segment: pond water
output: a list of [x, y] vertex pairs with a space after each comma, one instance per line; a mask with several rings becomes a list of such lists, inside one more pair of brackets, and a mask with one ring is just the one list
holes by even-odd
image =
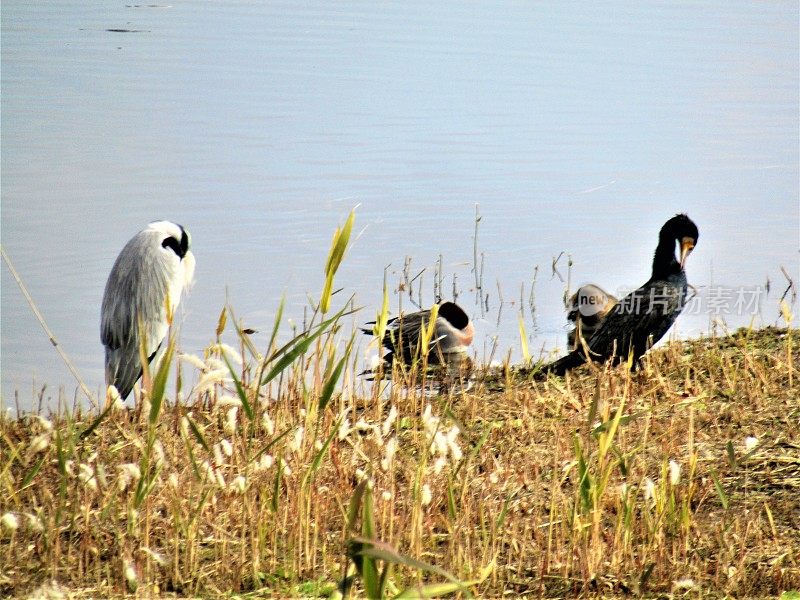
[[[424, 304], [432, 302], [434, 273], [441, 255], [445, 297], [452, 297], [453, 279], [461, 302], [476, 320], [478, 360], [494, 357], [520, 357], [518, 314], [522, 307], [532, 354], [565, 346], [564, 288], [594, 281], [614, 293], [646, 281], [659, 228], [675, 212], [688, 212], [702, 232], [686, 269], [702, 300], [670, 333], [678, 337], [700, 335], [720, 318], [730, 327], [779, 323], [778, 300], [788, 284], [781, 267], [798, 283], [798, 88], [798, 6], [796, 2], [605, 3], [505, 3], [217, 2], [162, 4], [67, 2], [31, 3], [8, 0], [2, 9], [2, 242], [51, 328], [92, 389], [100, 389], [103, 375], [98, 313], [107, 274], [125, 241], [151, 220], [171, 219], [191, 230], [197, 263], [196, 284], [182, 307], [181, 349], [198, 354], [210, 340], [226, 297], [263, 345], [282, 294], [287, 296], [286, 318], [301, 320], [308, 295], [318, 297], [332, 231], [357, 206], [356, 237], [336, 282], [365, 309], [352, 322], [369, 321], [379, 305], [385, 268], [393, 291], [401, 281], [407, 256]], [[76, 385], [39, 326], [4, 265], [2, 269], [2, 403], [29, 407], [44, 383], [51, 398], [61, 386], [71, 398]], [[476, 246], [485, 299], [477, 303], [473, 268]]]

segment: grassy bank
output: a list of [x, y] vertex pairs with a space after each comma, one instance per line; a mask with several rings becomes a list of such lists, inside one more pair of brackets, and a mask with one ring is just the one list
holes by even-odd
[[800, 335], [797, 330], [740, 331], [729, 337], [671, 344], [651, 354], [642, 372], [586, 367], [568, 376], [535, 383], [505, 370], [480, 377], [472, 388], [434, 394], [399, 384], [365, 394], [347, 339], [320, 318], [319, 326], [282, 349], [273, 343], [265, 356], [249, 345], [243, 332], [238, 349], [214, 343], [201, 358], [173, 354], [169, 369], [179, 372], [175, 389], [163, 390], [162, 372], [154, 372], [145, 386], [145, 400], [138, 410], [112, 409], [98, 423], [96, 414], [67, 413], [0, 419], [0, 595], [24, 595], [50, 581], [79, 597], [149, 595], [273, 597], [329, 595], [349, 573], [352, 595], [362, 595], [379, 578], [387, 595], [427, 583], [460, 581], [472, 584], [460, 593], [484, 597], [624, 595], [710, 597], [775, 596], [800, 586]]

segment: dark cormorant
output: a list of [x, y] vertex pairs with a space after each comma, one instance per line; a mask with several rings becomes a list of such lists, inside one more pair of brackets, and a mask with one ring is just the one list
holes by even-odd
[[[686, 214], [679, 214], [665, 222], [659, 234], [659, 242], [654, 255], [651, 278], [641, 287], [621, 300], [603, 322], [599, 329], [587, 340], [588, 358], [593, 361], [613, 360], [615, 364], [625, 360], [632, 354], [634, 369], [643, 354], [665, 334], [682, 310], [687, 292], [687, 280], [684, 270], [686, 258], [696, 245], [699, 235], [697, 227]], [[564, 357], [544, 367], [542, 373], [554, 373], [559, 375], [586, 362], [587, 358], [586, 350], [582, 345]], [[675, 255], [676, 241], [680, 249], [679, 260]]]
[[[466, 312], [454, 302], [445, 302], [439, 305], [434, 332], [431, 338], [428, 365], [447, 365], [458, 364], [465, 358], [474, 336], [474, 328]], [[398, 316], [388, 321], [387, 328], [381, 344], [390, 351], [382, 358], [390, 365], [394, 359], [409, 365], [415, 357], [420, 357], [420, 341], [423, 326], [427, 326], [430, 321], [431, 309]], [[366, 333], [373, 333], [372, 329], [365, 328], [361, 330]]]
[[568, 346], [570, 350], [576, 349], [580, 344], [580, 339], [588, 340], [600, 327], [606, 317], [618, 302], [617, 298], [605, 291], [595, 284], [587, 284], [580, 287], [569, 299], [567, 305], [567, 319], [575, 323], [575, 328], [568, 333]]

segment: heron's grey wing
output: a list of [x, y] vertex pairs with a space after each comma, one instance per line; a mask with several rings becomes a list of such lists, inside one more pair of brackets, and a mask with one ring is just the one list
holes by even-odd
[[[141, 232], [126, 244], [116, 261], [107, 282], [102, 306], [101, 339], [106, 348], [106, 383], [115, 385], [124, 399], [142, 372], [139, 354], [140, 332], [146, 336], [145, 352], [150, 359], [155, 354], [167, 331], [165, 300], [168, 287], [167, 274], [156, 237], [147, 232]], [[138, 324], [141, 319], [142, 331]]]
[[[143, 371], [139, 353], [138, 343], [128, 345], [115, 349], [106, 348], [106, 384], [114, 384], [123, 400], [127, 398], [136, 382], [141, 376]], [[152, 361], [161, 344], [148, 356], [148, 362]]]

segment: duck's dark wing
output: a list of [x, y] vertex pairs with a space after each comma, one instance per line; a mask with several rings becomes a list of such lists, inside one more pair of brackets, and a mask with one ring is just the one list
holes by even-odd
[[391, 321], [382, 341], [383, 345], [391, 353], [384, 358], [391, 362], [393, 355], [405, 362], [411, 362], [412, 358], [418, 354], [422, 327], [429, 322], [430, 311], [426, 310], [408, 314], [397, 317]]

